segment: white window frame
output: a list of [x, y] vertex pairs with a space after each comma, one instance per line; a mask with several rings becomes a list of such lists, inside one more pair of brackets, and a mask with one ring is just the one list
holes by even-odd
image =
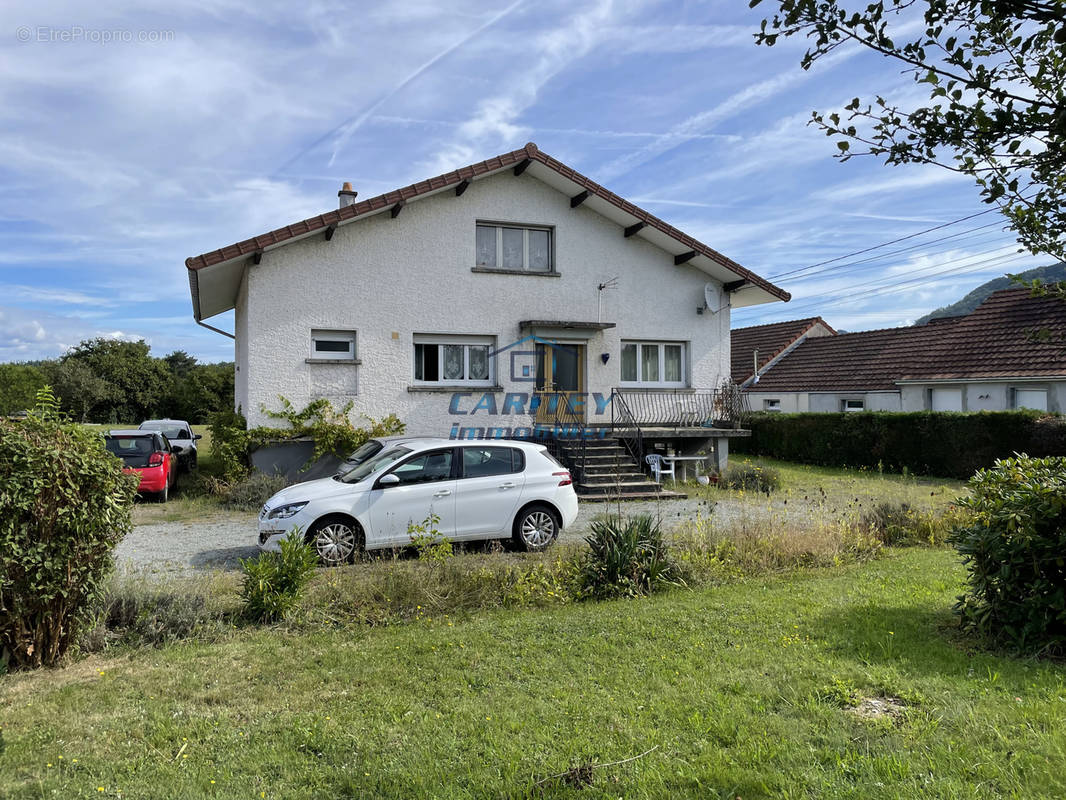
[[[357, 360], [357, 332], [353, 330], [323, 329], [311, 329], [309, 361], [346, 361], [353, 362]], [[347, 352], [335, 351], [317, 351], [316, 346], [318, 341], [345, 341], [348, 346]]]
[[[491, 336], [432, 334], [415, 334], [412, 343], [412, 381], [415, 386], [464, 386], [487, 387], [495, 386], [496, 368], [496, 360], [492, 355], [496, 345], [496, 338]], [[436, 382], [417, 378], [417, 355], [419, 346], [438, 346], [438, 364], [439, 374], [443, 375], [443, 365], [444, 361], [443, 346], [463, 346], [463, 374], [468, 376], [470, 369], [470, 347], [487, 347], [488, 351], [487, 361], [488, 371], [487, 379], [447, 379], [440, 377]]]
[[763, 399], [763, 410], [769, 412], [781, 412], [781, 403], [780, 399]]
[[[622, 340], [620, 344], [619, 359], [619, 387], [650, 388], [686, 388], [688, 384], [688, 373], [687, 360], [689, 343], [684, 341]], [[662, 379], [665, 373], [665, 346], [681, 346], [681, 381], [666, 381]], [[631, 345], [637, 346], [637, 381], [622, 380], [621, 375], [623, 358], [621, 357], [625, 347]], [[643, 373], [643, 363], [641, 347], [658, 347], [658, 354], [659, 374], [655, 380], [645, 380]]]
[[[865, 410], [865, 400], [857, 398], [845, 398], [841, 400], [841, 411], [847, 413], [861, 412]], [[859, 405], [856, 407], [849, 407], [849, 405], [854, 403]]]
[[[508, 223], [489, 221], [477, 221], [475, 229], [475, 268], [493, 271], [516, 272], [528, 272], [534, 274], [549, 274], [555, 272], [554, 229], [550, 226]], [[521, 268], [503, 267], [503, 230], [506, 228], [523, 231], [523, 256]], [[494, 228], [496, 232], [496, 266], [491, 266], [477, 264], [476, 243], [477, 228]], [[542, 231], [548, 234], [548, 264], [547, 269], [533, 269], [529, 266], [530, 260], [530, 252], [529, 231]]]

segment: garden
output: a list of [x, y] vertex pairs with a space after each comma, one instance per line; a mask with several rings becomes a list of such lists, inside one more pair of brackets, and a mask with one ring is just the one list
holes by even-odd
[[[93, 465], [93, 437], [46, 415], [0, 432], [0, 464], [32, 452], [76, 454], [64, 475], [112, 498], [104, 517], [76, 520], [84, 534], [72, 535], [63, 514], [40, 515], [41, 508], [62, 508], [67, 482], [43, 484], [29, 471], [4, 476], [3, 511], [3, 640], [9, 673], [0, 677], [0, 795], [7, 797], [532, 797], [1061, 797], [1066, 791], [1066, 667], [1063, 663], [1063, 464], [1057, 459], [1012, 459], [963, 482], [738, 458], [720, 488], [690, 486], [687, 504], [603, 504], [588, 520], [585, 536], [538, 555], [491, 547], [467, 551], [432, 537], [432, 518], [413, 531], [418, 546], [337, 569], [316, 569], [298, 543], [236, 571], [154, 575], [110, 571], [105, 554], [141, 514], [216, 514], [224, 500], [207, 493], [161, 506], [131, 505], [129, 484]], [[63, 552], [34, 544], [67, 531]], [[71, 562], [81, 564], [76, 587], [67, 579]]]

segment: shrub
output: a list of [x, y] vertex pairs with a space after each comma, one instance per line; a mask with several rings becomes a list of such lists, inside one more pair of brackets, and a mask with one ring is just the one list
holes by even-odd
[[659, 525], [645, 514], [626, 521], [616, 517], [593, 521], [590, 526], [591, 532], [585, 540], [589, 547], [582, 564], [579, 579], [582, 596], [598, 598], [647, 595], [667, 585], [678, 585], [682, 584], [678, 568], [670, 556]]
[[287, 485], [286, 479], [281, 476], [268, 475], [261, 472], [253, 472], [225, 490], [223, 497], [223, 505], [231, 509], [247, 511], [258, 511], [268, 499]]
[[91, 617], [92, 608], [103, 590], [103, 582], [112, 568], [112, 549], [131, 529], [131, 509], [138, 482], [136, 477], [123, 474], [121, 462], [106, 451], [101, 435], [61, 418], [55, 396], [47, 388], [38, 393], [38, 405], [23, 421], [0, 420], [0, 648], [14, 666], [25, 668], [54, 665], [65, 655]]
[[432, 513], [420, 523], [410, 522], [408, 526], [407, 532], [412, 544], [416, 549], [420, 561], [442, 564], [452, 557], [454, 553], [451, 540], [441, 537], [437, 528], [440, 520], [439, 516]]
[[780, 473], [772, 467], [760, 466], [745, 462], [728, 467], [719, 480], [718, 487], [764, 493], [769, 493], [777, 489], [780, 484]]
[[244, 577], [241, 594], [244, 605], [243, 613], [248, 619], [258, 622], [273, 622], [284, 618], [299, 602], [317, 566], [317, 556], [313, 548], [298, 533], [294, 534], [283, 538], [280, 545], [280, 552], [266, 552], [254, 559], [241, 560]]
[[1019, 451], [1041, 456], [1061, 454], [1066, 443], [1066, 419], [1031, 411], [966, 413], [910, 412], [816, 413], [783, 414], [759, 412], [751, 415], [746, 423], [753, 433], [750, 439], [732, 439], [731, 450], [789, 461], [827, 466], [877, 469], [967, 479], [978, 469], [990, 467], [996, 459], [1007, 457]]
[[211, 449], [212, 459], [222, 480], [230, 483], [239, 481], [250, 472], [249, 448], [250, 441], [245, 418], [239, 411], [220, 411], [210, 415]]
[[1066, 457], [1052, 457], [1040, 459], [1022, 455], [997, 461], [992, 469], [978, 471], [969, 482], [970, 495], [959, 502], [973, 513], [973, 523], [956, 531], [950, 539], [962, 556], [968, 571], [968, 590], [954, 607], [966, 631], [996, 643], [1024, 650], [1060, 654], [1066, 652], [1066, 469]]

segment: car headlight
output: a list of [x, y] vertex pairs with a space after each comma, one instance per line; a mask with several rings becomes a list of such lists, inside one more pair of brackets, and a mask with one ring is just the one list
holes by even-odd
[[266, 518], [270, 519], [283, 519], [291, 517], [295, 515], [307, 505], [308, 501], [293, 503], [280, 506], [270, 511]]

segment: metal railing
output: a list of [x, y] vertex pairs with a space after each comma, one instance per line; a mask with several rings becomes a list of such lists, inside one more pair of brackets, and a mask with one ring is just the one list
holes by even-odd
[[639, 423], [621, 392], [617, 389], [612, 391], [611, 404], [612, 426], [615, 436], [623, 445], [637, 463], [642, 472], [644, 468], [644, 457], [643, 434]]
[[739, 418], [739, 409], [734, 409], [728, 392], [717, 389], [679, 389], [660, 390], [614, 389], [612, 396], [612, 407], [618, 403], [625, 411], [617, 424], [645, 427], [659, 427], [674, 428], [711, 426], [716, 420], [731, 424]]
[[[570, 393], [549, 393], [542, 394], [542, 401], [536, 412], [530, 414], [534, 432], [541, 430], [548, 434], [543, 440], [551, 454], [568, 465], [574, 484], [583, 483], [585, 477], [588, 431], [583, 411], [574, 407]], [[570, 458], [563, 454], [563, 442], [577, 443], [576, 452], [571, 451]]]

